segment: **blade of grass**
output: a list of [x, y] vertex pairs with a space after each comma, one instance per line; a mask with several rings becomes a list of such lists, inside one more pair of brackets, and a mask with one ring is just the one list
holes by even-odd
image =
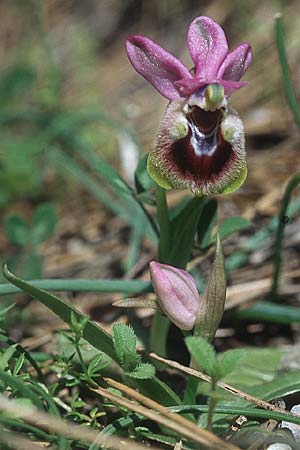
[[[196, 442], [209, 449], [216, 450], [221, 448], [225, 450], [238, 450], [238, 447], [228, 442], [222, 440], [215, 435], [204, 429], [199, 428], [196, 424], [175, 413], [170, 412], [160, 404], [146, 397], [142, 396], [137, 392], [126, 388], [126, 394], [132, 398], [142, 403], [142, 405], [115, 394], [102, 388], [98, 388], [95, 392], [108, 399], [132, 411], [139, 413], [153, 421], [174, 431], [182, 437], [185, 437], [193, 442]], [[120, 390], [123, 385], [118, 384]]]
[[300, 174], [298, 173], [292, 177], [287, 186], [283, 197], [280, 211], [277, 229], [276, 234], [275, 245], [274, 266], [273, 283], [271, 288], [270, 295], [271, 300], [276, 300], [277, 296], [279, 278], [281, 266], [281, 261], [282, 245], [285, 226], [287, 222], [284, 220], [286, 216], [288, 207], [291, 197], [293, 191], [300, 183]]
[[292, 113], [296, 124], [299, 129], [300, 127], [300, 112], [292, 82], [288, 62], [286, 52], [285, 44], [284, 29], [282, 20], [282, 16], [279, 12], [275, 17], [275, 35], [278, 54], [282, 72], [283, 78], [284, 88], [287, 102]]
[[28, 432], [44, 441], [53, 443], [57, 443], [58, 439], [57, 436], [48, 434], [38, 428], [18, 420], [0, 415], [0, 423], [4, 425], [8, 428], [14, 428], [23, 430], [24, 432]]
[[300, 307], [287, 306], [283, 305], [275, 304], [273, 302], [261, 301], [250, 307], [236, 312], [236, 317], [239, 319], [261, 321], [286, 324], [295, 323], [300, 323]]
[[[50, 309], [71, 327], [72, 325], [71, 318], [73, 313], [78, 321], [84, 317], [74, 306], [42, 289], [40, 289], [28, 283], [12, 274], [5, 265], [4, 267], [3, 273], [7, 280], [41, 302]], [[103, 329], [92, 321], [88, 320], [83, 331], [83, 337], [87, 340], [96, 348], [110, 356], [113, 360], [117, 361], [117, 356], [114, 349], [111, 336]]]
[[58, 149], [53, 147], [48, 153], [48, 157], [52, 164], [54, 163], [61, 166], [70, 173], [74, 177], [79, 180], [82, 185], [98, 200], [109, 210], [115, 215], [121, 217], [125, 221], [130, 223], [130, 217], [125, 208], [119, 203], [110, 195], [108, 195], [100, 184], [82, 167], [72, 158]]
[[[98, 280], [76, 279], [78, 280], [70, 279], [45, 279], [41, 280], [28, 280], [28, 283], [35, 285], [35, 287], [51, 291], [60, 291], [87, 292], [120, 293], [131, 294], [139, 292], [152, 292], [153, 290], [150, 282], [146, 282], [137, 280]], [[10, 284], [4, 284], [0, 284], [0, 296], [2, 295], [22, 293], [22, 289]]]
[[[275, 411], [267, 411], [267, 410], [242, 407], [222, 407], [216, 406], [214, 413], [217, 414], [226, 414], [229, 416], [238, 416], [243, 415], [249, 418], [263, 419], [267, 420], [271, 419], [279, 421], [288, 421], [300, 425], [300, 416], [299, 418], [287, 413], [282, 413]], [[126, 429], [130, 426], [136, 426], [143, 421], [148, 419], [137, 413], [133, 413], [125, 417], [118, 418], [103, 429], [102, 434], [113, 434], [117, 432], [121, 429]], [[181, 406], [168, 407], [169, 411], [181, 414], [204, 413], [208, 412], [208, 405], [183, 405]]]
[[15, 341], [10, 338], [4, 334], [0, 332], [0, 342], [4, 342], [8, 345], [13, 345], [17, 346], [15, 348], [19, 355], [24, 354], [25, 358], [29, 361], [36, 371], [39, 379], [39, 381], [44, 382], [45, 382], [45, 379], [43, 374], [39, 366], [31, 355], [22, 345]]
[[[144, 231], [152, 240], [155, 239], [158, 234], [158, 230], [156, 224], [153, 219], [137, 196], [132, 188], [119, 174], [111, 165], [101, 158], [99, 154], [83, 139], [79, 138], [74, 134], [72, 137], [68, 136], [68, 142], [71, 138], [72, 147], [77, 149], [79, 154], [92, 170], [95, 173], [111, 187], [115, 193], [122, 201], [122, 203], [126, 202], [129, 211], [128, 216], [129, 220], [134, 217], [136, 219], [130, 222], [134, 226], [137, 220], [141, 220], [148, 219], [144, 227]], [[147, 229], [149, 225], [151, 228]]]
[[32, 403], [40, 409], [44, 409], [44, 406], [42, 401], [38, 395], [34, 392], [32, 390], [29, 384], [27, 382], [26, 384], [18, 378], [11, 375], [7, 372], [1, 369], [0, 370], [0, 377], [2, 381], [3, 381], [21, 394], [24, 398], [28, 398]]

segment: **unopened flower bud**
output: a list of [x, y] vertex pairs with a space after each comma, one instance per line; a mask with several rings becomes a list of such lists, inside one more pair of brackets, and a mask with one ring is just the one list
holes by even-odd
[[193, 327], [197, 316], [197, 312], [201, 301], [194, 279], [189, 273], [184, 270], [176, 268], [172, 266], [152, 261], [150, 264], [150, 273], [153, 287], [156, 294], [162, 310], [176, 326], [184, 330], [191, 330]]

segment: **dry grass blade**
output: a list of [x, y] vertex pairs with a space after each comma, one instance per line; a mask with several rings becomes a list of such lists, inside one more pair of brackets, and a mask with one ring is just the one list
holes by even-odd
[[5, 431], [0, 427], [0, 450], [1, 448], [1, 442], [3, 443], [10, 448], [18, 450], [32, 450], [45, 449], [45, 445], [44, 444], [40, 444], [29, 439], [25, 438], [18, 433]]
[[[144, 450], [149, 448], [142, 444], [125, 438], [119, 438], [115, 436], [99, 436], [98, 432], [94, 430], [89, 430], [79, 425], [75, 425], [69, 422], [66, 422], [51, 415], [34, 408], [30, 408], [22, 406], [15, 401], [9, 400], [1, 394], [0, 396], [0, 410], [8, 414], [21, 419], [25, 422], [39, 428], [51, 431], [77, 441], [83, 441], [91, 443], [95, 442], [107, 445], [111, 448], [118, 450], [123, 450], [127, 448], [131, 450]], [[5, 441], [10, 438], [6, 433], [2, 440]], [[158, 448], [152, 446], [151, 450], [159, 450]], [[2, 437], [2, 431], [1, 429], [0, 442]], [[24, 446], [22, 450], [29, 448]], [[33, 447], [31, 444], [31, 450]], [[14, 446], [16, 448], [22, 448]]]
[[[275, 411], [285, 414], [292, 415], [299, 418], [299, 415], [290, 412], [284, 409], [278, 407], [270, 403], [250, 395], [226, 383], [218, 382], [217, 386], [229, 392], [234, 395], [239, 397], [263, 409]], [[211, 383], [211, 378], [207, 375], [199, 371], [190, 368], [179, 363], [175, 361], [166, 359], [154, 353], [150, 353], [150, 357], [180, 371], [196, 377], [206, 382]]]
[[111, 386], [121, 391], [135, 400], [146, 406], [138, 405], [127, 399], [114, 394], [102, 388], [94, 390], [101, 395], [116, 403], [142, 415], [164, 426], [165, 426], [179, 434], [181, 438], [184, 437], [194, 442], [204, 445], [206, 449], [217, 450], [240, 450], [236, 446], [222, 440], [210, 432], [200, 428], [190, 421], [176, 413], [171, 412], [158, 403], [130, 388], [122, 384], [111, 379], [106, 379], [106, 382]]

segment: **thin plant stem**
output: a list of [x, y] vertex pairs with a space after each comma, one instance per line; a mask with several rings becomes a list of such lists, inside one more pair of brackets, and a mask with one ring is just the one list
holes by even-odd
[[270, 293], [271, 300], [275, 300], [277, 298], [279, 279], [281, 267], [281, 260], [282, 246], [284, 231], [285, 227], [289, 220], [288, 216], [286, 216], [287, 210], [293, 190], [300, 184], [300, 174], [296, 173], [289, 182], [286, 188], [282, 201], [279, 217], [276, 235], [275, 246], [274, 264], [274, 268], [273, 281]]
[[286, 98], [287, 102], [292, 113], [294, 117], [294, 120], [298, 128], [300, 128], [300, 112], [293, 86], [289, 67], [286, 53], [284, 33], [282, 18], [281, 14], [277, 14], [275, 17], [275, 34], [277, 49], [283, 77], [283, 81]]
[[84, 361], [80, 347], [80, 342], [81, 336], [76, 336], [74, 344], [79, 360], [87, 382], [93, 387], [98, 387], [98, 384], [93, 381], [89, 375], [88, 372], [86, 365]]
[[[158, 257], [158, 261], [162, 263], [167, 263], [170, 251], [171, 235], [171, 230], [165, 189], [164, 189], [157, 185], [156, 192], [157, 217], [160, 231], [159, 236]], [[161, 355], [166, 355], [166, 346], [167, 336], [170, 324], [169, 319], [161, 314], [161, 312], [157, 310], [154, 316], [150, 336], [150, 347], [152, 351], [155, 351]]]
[[210, 392], [210, 396], [208, 406], [207, 428], [210, 431], [212, 431], [213, 415], [217, 402], [215, 397], [216, 385], [216, 381], [213, 377], [212, 380]]
[[157, 218], [159, 225], [159, 236], [158, 257], [158, 261], [162, 263], [167, 263], [169, 256], [170, 252], [171, 234], [171, 229], [167, 203], [166, 196], [166, 190], [157, 185], [156, 192]]

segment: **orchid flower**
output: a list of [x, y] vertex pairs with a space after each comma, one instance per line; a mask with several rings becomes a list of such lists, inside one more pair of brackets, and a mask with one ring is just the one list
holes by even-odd
[[237, 113], [228, 106], [228, 97], [247, 83], [240, 80], [251, 62], [252, 54], [250, 46], [244, 42], [230, 52], [223, 29], [209, 17], [200, 16], [194, 19], [190, 25], [187, 36], [187, 45], [195, 67], [189, 71], [180, 61], [149, 38], [138, 35], [130, 36], [126, 42], [127, 55], [135, 70], [145, 78], [162, 95], [170, 100], [148, 159], [148, 173], [161, 186], [167, 189], [189, 189], [197, 195], [227, 193], [236, 190], [245, 180], [247, 173], [243, 124]]

